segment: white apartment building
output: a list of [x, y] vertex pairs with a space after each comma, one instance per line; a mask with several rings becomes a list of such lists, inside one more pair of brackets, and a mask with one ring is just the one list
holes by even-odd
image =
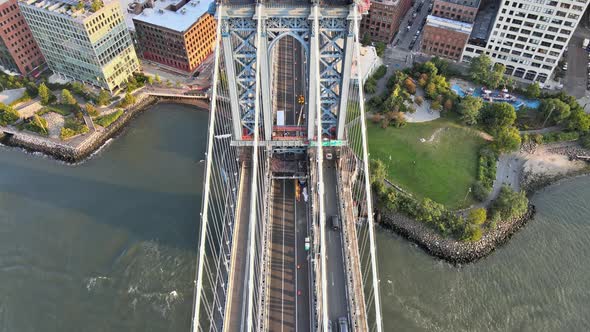
[[588, 4], [586, 0], [501, 0], [500, 6], [493, 20], [485, 9], [481, 10], [482, 17], [477, 17], [474, 26], [478, 26], [478, 19], [482, 20], [480, 27], [489, 26], [488, 31], [484, 32], [480, 31], [478, 35], [472, 34], [463, 54], [463, 61], [468, 61], [472, 58], [484, 53], [490, 56], [494, 62], [505, 64], [507, 74], [526, 81], [537, 81], [544, 83], [551, 75], [563, 53]]

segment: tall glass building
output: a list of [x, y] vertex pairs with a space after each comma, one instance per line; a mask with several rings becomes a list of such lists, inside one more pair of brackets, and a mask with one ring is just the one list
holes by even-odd
[[132, 73], [139, 69], [139, 63], [122, 15], [118, 0], [112, 1], [104, 4], [99, 8], [91, 8], [90, 2], [81, 2], [74, 0], [19, 0], [19, 6], [51, 70], [72, 79], [96, 85], [115, 93]]

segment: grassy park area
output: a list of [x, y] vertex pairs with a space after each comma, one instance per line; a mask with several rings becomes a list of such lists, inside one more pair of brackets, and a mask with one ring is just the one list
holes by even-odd
[[368, 123], [369, 147], [372, 159], [381, 159], [387, 167], [388, 179], [420, 198], [428, 197], [451, 208], [457, 208], [468, 205], [474, 202], [470, 194], [464, 204], [464, 199], [470, 187], [476, 179], [479, 150], [485, 142], [475, 131], [464, 127], [447, 119], [442, 118], [434, 121], [422, 123], [408, 123], [405, 127], [399, 128], [390, 127], [383, 129], [377, 124]]

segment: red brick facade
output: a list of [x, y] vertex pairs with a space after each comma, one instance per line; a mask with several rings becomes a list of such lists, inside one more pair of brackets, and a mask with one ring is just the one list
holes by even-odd
[[399, 28], [401, 22], [404, 16], [411, 7], [412, 1], [410, 0], [371, 0], [371, 6], [367, 15], [363, 16], [360, 27], [362, 36], [369, 35], [373, 41], [379, 41], [387, 43], [391, 42]]
[[0, 0], [0, 64], [6, 67], [17, 67], [6, 69], [17, 70], [23, 75], [36, 75], [40, 66], [44, 64], [44, 59], [39, 49], [25, 20], [20, 11], [16, 0]]
[[424, 28], [422, 44], [421, 49], [423, 53], [434, 55], [457, 61], [461, 59], [463, 49], [469, 37], [469, 34], [433, 26], [427, 24]]
[[449, 19], [470, 23], [474, 22], [478, 9], [479, 4], [478, 0], [473, 2], [468, 5], [460, 4], [444, 0], [434, 0], [432, 15]]
[[144, 59], [160, 63], [178, 69], [183, 72], [192, 73], [201, 63], [214, 49], [216, 29], [216, 21], [212, 15], [205, 13], [191, 26], [189, 30], [183, 33], [147, 23], [139, 21], [134, 21], [140, 56]]

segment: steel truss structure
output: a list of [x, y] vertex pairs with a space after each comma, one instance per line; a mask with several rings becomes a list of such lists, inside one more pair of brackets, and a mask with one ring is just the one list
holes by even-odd
[[[265, 309], [267, 297], [269, 266], [268, 228], [271, 174], [270, 165], [273, 154], [306, 152], [313, 156], [310, 179], [317, 182], [311, 188], [314, 229], [314, 250], [320, 259], [312, 263], [317, 267], [314, 282], [316, 310], [314, 319], [318, 330], [328, 331], [327, 278], [323, 173], [324, 143], [334, 141], [340, 155], [337, 165], [340, 208], [344, 226], [344, 244], [349, 314], [355, 331], [382, 330], [381, 309], [367, 149], [362, 76], [360, 72], [359, 26], [360, 16], [356, 5], [323, 8], [320, 4], [301, 4], [294, 6], [266, 6], [262, 3], [226, 6], [222, 2], [217, 9], [217, 38], [202, 206], [192, 326], [192, 331], [266, 331]], [[291, 36], [301, 43], [306, 55], [306, 84], [307, 131], [305, 139], [278, 144], [272, 137], [273, 120], [272, 61], [270, 55], [274, 46], [285, 36]], [[243, 279], [235, 276], [239, 269], [245, 271]]]

